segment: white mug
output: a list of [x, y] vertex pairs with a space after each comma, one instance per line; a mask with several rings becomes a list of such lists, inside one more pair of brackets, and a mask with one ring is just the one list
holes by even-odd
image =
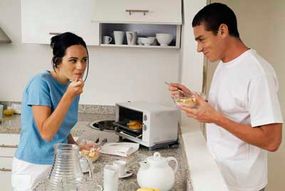
[[126, 33], [127, 41], [128, 45], [135, 45], [136, 43], [137, 36], [137, 32], [131, 31], [127, 31]]
[[126, 161], [122, 160], [117, 160], [113, 162], [113, 166], [117, 169], [119, 177], [121, 177], [125, 175], [126, 173], [126, 163], [127, 165]]
[[118, 172], [116, 168], [114, 166], [110, 165], [105, 165], [104, 168], [104, 191], [118, 191], [118, 183], [119, 185], [118, 178]]
[[112, 37], [108, 36], [103, 36], [103, 44], [110, 44], [111, 40], [112, 42]]
[[123, 44], [124, 36], [124, 32], [122, 31], [116, 31], [112, 32], [114, 33], [115, 44], [119, 45]]

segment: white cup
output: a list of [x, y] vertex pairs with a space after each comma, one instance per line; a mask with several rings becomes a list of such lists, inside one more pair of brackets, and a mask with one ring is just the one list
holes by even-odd
[[112, 37], [108, 36], [103, 36], [103, 44], [110, 44], [111, 40], [112, 42]]
[[119, 45], [123, 44], [124, 36], [124, 32], [122, 31], [116, 31], [112, 32], [114, 33], [115, 44]]
[[121, 177], [125, 175], [126, 173], [126, 163], [127, 165], [126, 161], [121, 160], [117, 160], [113, 162], [113, 166], [117, 169], [119, 177]]
[[110, 165], [105, 165], [104, 168], [104, 191], [118, 191], [118, 172], [116, 168], [114, 166]]
[[127, 31], [126, 33], [127, 41], [128, 45], [135, 45], [136, 43], [137, 36], [137, 32], [131, 31]]

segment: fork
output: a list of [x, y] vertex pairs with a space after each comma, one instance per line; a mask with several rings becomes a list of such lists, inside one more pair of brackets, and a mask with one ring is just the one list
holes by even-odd
[[99, 145], [99, 146], [103, 146], [106, 142], [107, 144], [107, 138], [104, 138]]

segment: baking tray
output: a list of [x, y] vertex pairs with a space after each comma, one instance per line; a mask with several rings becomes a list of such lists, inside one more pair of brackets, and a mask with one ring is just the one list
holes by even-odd
[[113, 122], [114, 125], [124, 129], [131, 132], [139, 134], [142, 133], [142, 129], [137, 129], [139, 130], [134, 129], [130, 129], [126, 124], [125, 122]]

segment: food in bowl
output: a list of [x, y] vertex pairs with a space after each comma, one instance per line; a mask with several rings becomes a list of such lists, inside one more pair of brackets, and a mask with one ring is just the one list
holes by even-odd
[[174, 99], [177, 105], [180, 105], [190, 107], [195, 107], [197, 105], [197, 101], [195, 97], [178, 97]]
[[156, 36], [156, 38], [158, 42], [160, 45], [161, 46], [167, 46], [171, 43], [173, 39], [173, 35], [169, 33], [157, 33]]
[[99, 158], [100, 154], [100, 147], [98, 146], [94, 147], [93, 146], [90, 150], [86, 150], [84, 149], [80, 151], [80, 154], [86, 157], [92, 161], [92, 162], [97, 160]]

